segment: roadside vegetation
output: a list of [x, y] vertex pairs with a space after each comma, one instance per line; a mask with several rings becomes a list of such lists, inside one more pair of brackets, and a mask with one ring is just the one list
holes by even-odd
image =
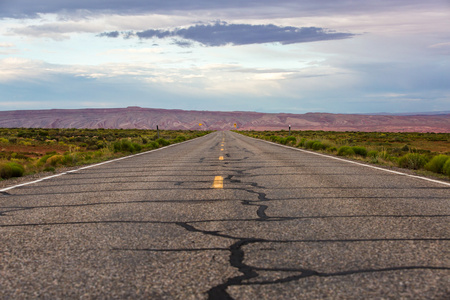
[[292, 131], [290, 136], [288, 131], [280, 130], [282, 131], [237, 131], [245, 135], [295, 147], [341, 156], [376, 164], [405, 168], [415, 170], [425, 175], [430, 173], [443, 177], [450, 177], [450, 133], [400, 133], [378, 132], [336, 132], [314, 131]]
[[71, 167], [99, 162], [131, 154], [154, 149], [205, 135], [212, 131], [189, 131], [159, 130], [159, 138], [156, 130], [118, 129], [52, 129], [0, 128], [0, 180], [46, 171], [52, 172], [61, 167]]

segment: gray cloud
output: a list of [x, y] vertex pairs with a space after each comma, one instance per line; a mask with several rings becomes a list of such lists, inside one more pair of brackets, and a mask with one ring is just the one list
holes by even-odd
[[[352, 33], [342, 33], [326, 30], [322, 28], [312, 27], [304, 27], [300, 28], [291, 26], [281, 27], [272, 24], [264, 25], [234, 24], [228, 24], [224, 22], [218, 22], [213, 24], [203, 24], [171, 30], [158, 30], [152, 29], [135, 33], [136, 36], [142, 39], [163, 38], [171, 37], [184, 39], [184, 41], [177, 40], [175, 44], [186, 47], [190, 45], [190, 41], [194, 41], [207, 46], [221, 46], [229, 44], [236, 45], [240, 45], [270, 43], [275, 43], [288, 44], [341, 39], [350, 38], [354, 36]], [[107, 37], [119, 37], [119, 32], [107, 32], [100, 35]]]
[[117, 31], [111, 31], [113, 32], [108, 32], [102, 33], [97, 36], [101, 37], [106, 37], [115, 38], [119, 37], [120, 33]]

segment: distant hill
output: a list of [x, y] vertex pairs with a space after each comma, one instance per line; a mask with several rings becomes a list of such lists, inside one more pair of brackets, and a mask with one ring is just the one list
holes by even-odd
[[438, 114], [402, 115], [372, 115], [350, 114], [312, 113], [304, 114], [237, 112], [195, 111], [157, 109], [134, 107], [127, 108], [97, 109], [78, 109], [64, 110], [60, 109], [44, 110], [0, 111], [0, 127], [49, 128], [123, 128], [156, 129], [157, 124], [160, 129], [187, 130], [227, 130], [234, 129], [234, 124], [237, 124], [238, 129], [249, 130], [278, 130], [283, 129], [288, 130], [289, 124], [293, 130], [355, 131], [404, 132], [450, 132], [450, 113], [446, 112]]

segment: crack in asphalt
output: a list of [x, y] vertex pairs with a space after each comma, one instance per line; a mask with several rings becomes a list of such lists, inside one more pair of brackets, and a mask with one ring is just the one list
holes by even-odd
[[[379, 269], [373, 269], [351, 270], [341, 272], [329, 273], [322, 273], [314, 270], [308, 269], [260, 268], [248, 265], [244, 262], [245, 258], [245, 252], [243, 247], [251, 244], [264, 243], [291, 243], [297, 241], [271, 241], [266, 239], [237, 237], [217, 231], [202, 230], [193, 226], [191, 222], [180, 222], [176, 224], [191, 232], [195, 232], [207, 235], [229, 239], [236, 241], [228, 247], [229, 254], [229, 262], [230, 266], [238, 270], [241, 275], [228, 278], [222, 283], [213, 287], [207, 291], [208, 299], [233, 299], [227, 291], [229, 287], [233, 286], [264, 285], [285, 283], [294, 281], [313, 276], [323, 277], [342, 276], [346, 276], [354, 274], [406, 270], [430, 269], [437, 270], [450, 270], [450, 268], [427, 266], [415, 266], [395, 267]], [[248, 178], [249, 167], [245, 169], [235, 169], [234, 172], [238, 175], [228, 175], [225, 180], [233, 184], [242, 185], [242, 187], [233, 189], [241, 190], [257, 196], [257, 200], [241, 200], [242, 205], [257, 207], [256, 212], [258, 218], [253, 220], [261, 222], [290, 220], [290, 217], [272, 217], [265, 214], [271, 200], [268, 198], [266, 193], [255, 190], [258, 189], [265, 189], [254, 182], [243, 182], [242, 180], [233, 178], [236, 176]], [[259, 275], [258, 271], [275, 272], [290, 272], [301, 273], [273, 280], [251, 281], [257, 279]], [[321, 242], [316, 240], [312, 240], [308, 242]], [[348, 239], [347, 242], [352, 242]], [[325, 240], [323, 242], [329, 242]]]

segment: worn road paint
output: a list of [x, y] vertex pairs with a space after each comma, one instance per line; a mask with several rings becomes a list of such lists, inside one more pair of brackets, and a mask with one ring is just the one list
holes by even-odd
[[214, 182], [212, 187], [216, 189], [223, 189], [223, 177], [221, 176], [215, 176]]
[[224, 159], [222, 155], [221, 157], [220, 155], [219, 160], [223, 160]]

